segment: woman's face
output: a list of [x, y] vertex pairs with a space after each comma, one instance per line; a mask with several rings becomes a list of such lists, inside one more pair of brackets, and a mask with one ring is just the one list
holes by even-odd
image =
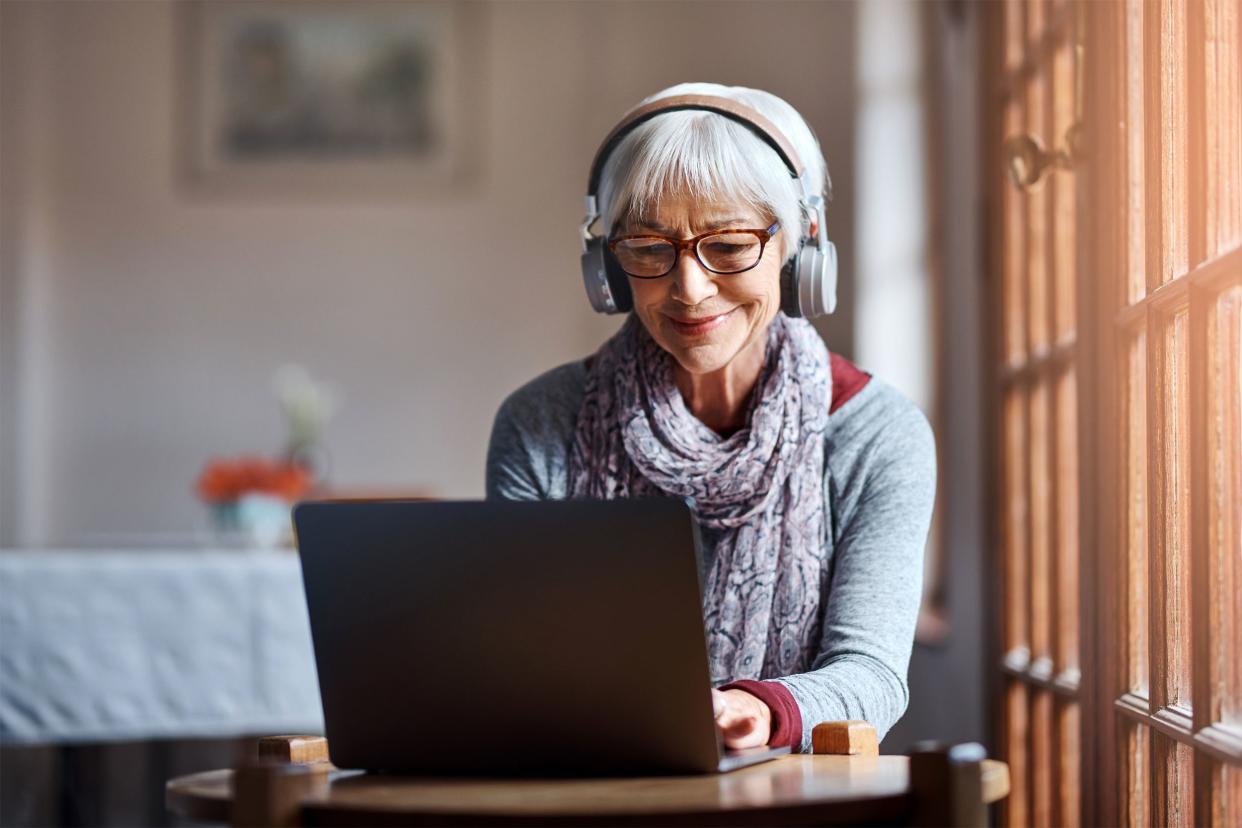
[[[767, 327], [780, 309], [781, 234], [787, 231], [782, 227], [765, 247], [759, 264], [745, 272], [729, 275], [714, 274], [702, 268], [692, 251], [683, 251], [671, 272], [656, 279], [629, 278], [636, 314], [656, 342], [667, 351], [691, 374], [705, 374], [725, 368], [739, 353], [765, 340]], [[772, 221], [752, 208], [729, 202], [704, 203], [685, 196], [669, 195], [648, 215], [634, 217], [617, 228], [613, 235], [649, 233], [684, 239], [716, 229], [755, 229], [768, 227]]]

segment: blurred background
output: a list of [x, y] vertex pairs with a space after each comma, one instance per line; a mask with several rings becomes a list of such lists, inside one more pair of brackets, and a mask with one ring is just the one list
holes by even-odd
[[[57, 596], [52, 610], [31, 599], [0, 615], [0, 738], [3, 824], [153, 824], [165, 821], [159, 786], [169, 773], [227, 764], [238, 737], [318, 725], [313, 674], [303, 657], [272, 655], [286, 641], [304, 644], [302, 626], [279, 627], [280, 601], [298, 598], [287, 552], [249, 553], [249, 546], [281, 546], [270, 508], [291, 492], [481, 498], [488, 433], [499, 401], [536, 374], [593, 351], [621, 322], [592, 314], [580, 283], [578, 231], [589, 159], [618, 116], [646, 95], [683, 80], [762, 87], [792, 102], [818, 133], [835, 187], [827, 227], [841, 254], [840, 306], [817, 325], [830, 348], [896, 385], [923, 408], [938, 433], [941, 479], [908, 713], [882, 747], [901, 753], [916, 739], [985, 740], [982, 556], [983, 537], [977, 181], [976, 8], [956, 2], [689, 2], [237, 3], [2, 0], [0, 10], [0, 541], [5, 603], [18, 594]], [[220, 693], [151, 713], [137, 676], [157, 675], [168, 697], [182, 681], [207, 686], [232, 669], [240, 677]], [[115, 624], [75, 643], [60, 675], [38, 656], [79, 633], [101, 584], [119, 590], [101, 609]], [[194, 667], [188, 654], [220, 643], [191, 623], [212, 624], [227, 614], [244, 622], [215, 665]], [[95, 668], [114, 688], [88, 712], [75, 701]], [[168, 668], [150, 665], [152, 647], [179, 654]], [[307, 480], [287, 477], [291, 457], [313, 472]], [[166, 597], [156, 601], [141, 585], [152, 577]]]

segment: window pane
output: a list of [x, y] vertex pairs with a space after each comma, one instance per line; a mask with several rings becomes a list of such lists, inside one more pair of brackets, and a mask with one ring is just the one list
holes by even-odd
[[1005, 593], [1002, 605], [1005, 619], [1004, 641], [1006, 649], [1029, 648], [1027, 620], [1027, 594], [1028, 578], [1027, 531], [1029, 516], [1027, 493], [1027, 437], [1025, 403], [1025, 393], [1021, 387], [1012, 387], [1006, 393], [1003, 404], [1004, 452], [1004, 499], [1005, 505], [1003, 567], [1005, 582]]
[[1018, 0], [1007, 0], [1004, 11], [1005, 67], [1007, 71], [1012, 72], [1018, 68], [1025, 54], [1025, 21], [1023, 13], [1023, 4]]
[[1078, 602], [1078, 568], [1079, 564], [1077, 398], [1077, 393], [1074, 369], [1071, 365], [1058, 373], [1055, 390], [1056, 419], [1055, 424], [1056, 540], [1054, 547], [1056, 573], [1054, 595], [1055, 613], [1054, 665], [1057, 672], [1075, 669], [1079, 667], [1078, 650], [1079, 607]]
[[1150, 553], [1153, 557], [1153, 573], [1160, 573], [1151, 586], [1153, 631], [1160, 631], [1153, 641], [1152, 703], [1154, 708], [1176, 704], [1191, 705], [1190, 666], [1191, 619], [1189, 609], [1189, 449], [1188, 312], [1183, 308], [1164, 324], [1156, 342], [1156, 359], [1151, 367], [1156, 384], [1151, 390], [1156, 421], [1152, 423], [1151, 451], [1156, 461], [1154, 469], [1155, 479], [1148, 481], [1152, 494]]
[[[1029, 400], [1029, 482], [1030, 500], [1029, 553], [1030, 559], [1025, 588], [1030, 590], [1030, 610], [1029, 631], [1032, 662], [1051, 657], [1050, 642], [1053, 619], [1050, 611], [1051, 579], [1050, 543], [1051, 539], [1051, 476], [1050, 397], [1047, 380], [1041, 377], [1031, 389]], [[1039, 668], [1044, 669], [1051, 675], [1051, 664], [1045, 661]]]
[[[1006, 364], [1018, 364], [1026, 355], [1026, 289], [1026, 258], [1025, 253], [1027, 240], [1025, 215], [1027, 207], [1026, 195], [1007, 180], [1002, 188], [1002, 206], [1004, 217], [1002, 243], [1002, 281], [1004, 360]], [[1021, 134], [1025, 127], [1020, 98], [1006, 103], [1003, 119], [1003, 133], [1006, 138]]]
[[1039, 688], [1031, 688], [1030, 757], [1031, 785], [1031, 825], [1046, 826], [1052, 824], [1053, 780], [1053, 707], [1051, 691]]
[[1227, 765], [1224, 769], [1222, 784], [1222, 799], [1224, 817], [1223, 824], [1228, 825], [1242, 825], [1242, 767], [1235, 765]]
[[1127, 302], [1135, 302], [1146, 294], [1147, 271], [1145, 247], [1145, 129], [1143, 72], [1144, 62], [1144, 0], [1127, 0], [1125, 11], [1125, 57], [1127, 162], [1126, 168], [1127, 222], [1125, 229], [1127, 238], [1126, 293]]
[[1052, 824], [1059, 826], [1077, 826], [1080, 822], [1080, 725], [1080, 708], [1076, 701], [1057, 699], [1055, 712], [1057, 737], [1053, 752], [1055, 771], [1053, 780], [1054, 794]]
[[1238, 798], [1242, 791], [1242, 769], [1235, 763], [1223, 762], [1199, 751], [1195, 756], [1196, 772], [1196, 791], [1195, 810], [1196, 822], [1200, 825], [1233, 827], [1242, 824], [1242, 812], [1239, 808]]
[[1209, 258], [1222, 253], [1242, 239], [1242, 161], [1242, 63], [1239, 58], [1242, 40], [1239, 30], [1239, 5], [1237, 0], [1206, 0], [1204, 5], [1205, 47], [1204, 51], [1207, 119], [1206, 142], [1207, 254]]
[[1123, 489], [1125, 561], [1122, 599], [1126, 608], [1124, 633], [1125, 673], [1128, 689], [1139, 692], [1146, 692], [1149, 680], [1148, 671], [1148, 608], [1147, 449], [1146, 418], [1147, 386], [1146, 334], [1141, 330], [1129, 340], [1126, 357], [1125, 387], [1122, 395], [1124, 429], [1122, 458], [1125, 470]]
[[[1048, 180], [1056, 174], [1054, 170], [1049, 170], [1040, 181], [1025, 192], [1027, 232], [1026, 314], [1027, 318], [1028, 348], [1034, 352], [1049, 346], [1049, 299], [1050, 285], [1048, 213]], [[1026, 131], [1038, 139], [1043, 147], [1050, 150], [1055, 148], [1055, 140], [1051, 133], [1048, 109], [1048, 68], [1042, 64], [1038, 71], [1029, 78], [1025, 87]], [[1040, 4], [1030, 3], [1028, 9], [1038, 8]]]
[[1147, 728], [1122, 717], [1120, 721], [1122, 736], [1119, 754], [1120, 808], [1121, 824], [1130, 828], [1147, 828], [1151, 825], [1149, 804], [1150, 778], [1150, 736]]
[[1209, 373], [1209, 465], [1211, 512], [1209, 525], [1213, 583], [1217, 603], [1213, 630], [1219, 637], [1212, 648], [1222, 685], [1221, 714], [1225, 721], [1242, 726], [1242, 606], [1242, 498], [1242, 285], [1224, 291], [1217, 301], [1214, 316], [1209, 328], [1212, 367]]
[[1183, 0], [1162, 0], [1157, 15], [1151, 15], [1148, 31], [1154, 26], [1158, 33], [1158, 40], [1147, 48], [1156, 48], [1159, 60], [1148, 69], [1157, 75], [1146, 80], [1159, 90], [1160, 107], [1158, 126], [1159, 154], [1161, 270], [1157, 276], [1159, 284], [1186, 273], [1189, 267], [1187, 182], [1189, 171], [1187, 163], [1187, 129], [1186, 10], [1188, 4]]
[[1152, 744], [1151, 748], [1153, 780], [1152, 824], [1190, 828], [1194, 825], [1194, 804], [1193, 775], [1194, 752], [1189, 746], [1168, 738], [1156, 732], [1151, 733]]
[[[1055, 252], [1054, 259], [1054, 333], [1057, 343], [1072, 339], [1075, 331], [1075, 270], [1077, 214], [1075, 198], [1077, 180], [1072, 176], [1062, 173], [1051, 176], [1054, 223]], [[1075, 122], [1075, 63], [1074, 44], [1071, 37], [1059, 46], [1054, 59], [1053, 74], [1054, 104], [1052, 133], [1058, 147], [1065, 145], [1066, 137]]]
[[1028, 787], [1030, 779], [1028, 763], [1028, 694], [1026, 685], [1019, 680], [1008, 680], [1006, 698], [1004, 757], [1009, 766], [1012, 783], [1010, 795], [1003, 801], [1004, 823], [1014, 828], [1031, 825]]

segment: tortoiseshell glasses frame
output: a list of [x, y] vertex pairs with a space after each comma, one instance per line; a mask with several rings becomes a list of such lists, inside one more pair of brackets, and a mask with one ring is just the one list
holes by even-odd
[[[654, 279], [663, 277], [673, 270], [683, 251], [691, 250], [699, 264], [710, 273], [721, 275], [734, 275], [753, 269], [761, 261], [766, 245], [780, 228], [780, 222], [775, 222], [766, 229], [733, 228], [713, 230], [687, 239], [680, 239], [654, 234], [638, 234], [615, 237], [608, 241], [608, 247], [628, 276], [640, 279]], [[758, 252], [748, 254], [746, 259], [749, 263], [739, 267], [720, 268], [721, 260], [715, 259], [715, 267], [706, 260], [702, 250], [702, 243], [716, 237], [740, 234], [752, 235], [758, 240], [759, 246]], [[632, 271], [638, 268], [632, 259], [636, 251], [618, 250], [623, 244], [643, 241], [664, 242], [668, 247], [649, 245], [645, 255], [654, 257], [651, 265], [664, 268], [660, 273], [637, 273]], [[631, 259], [629, 268], [626, 264], [627, 258]], [[666, 266], [661, 262], [668, 257]], [[749, 262], [751, 254], [755, 259]], [[671, 247], [672, 255], [667, 254]]]

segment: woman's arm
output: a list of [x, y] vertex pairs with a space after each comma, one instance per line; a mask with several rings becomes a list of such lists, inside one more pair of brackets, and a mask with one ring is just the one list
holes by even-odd
[[513, 409], [511, 396], [503, 402], [494, 419], [487, 455], [485, 478], [486, 499], [491, 500], [537, 500], [545, 498], [530, 450], [526, 445], [524, 429]]
[[512, 393], [501, 404], [494, 419], [487, 456], [485, 477], [486, 499], [528, 500], [564, 499], [569, 447], [582, 397], [585, 372], [581, 360], [557, 367], [537, 377]]
[[908, 703], [907, 671], [921, 594], [923, 558], [935, 492], [936, 466], [934, 436], [919, 408], [885, 385], [851, 402], [858, 405], [841, 410], [849, 415], [849, 425], [835, 432], [829, 455], [831, 496], [836, 517], [840, 522], [824, 615], [820, 652], [808, 672], [776, 679], [790, 691], [802, 715], [802, 751], [811, 751], [811, 730], [821, 721], [859, 719], [872, 723], [881, 738], [904, 712]]

